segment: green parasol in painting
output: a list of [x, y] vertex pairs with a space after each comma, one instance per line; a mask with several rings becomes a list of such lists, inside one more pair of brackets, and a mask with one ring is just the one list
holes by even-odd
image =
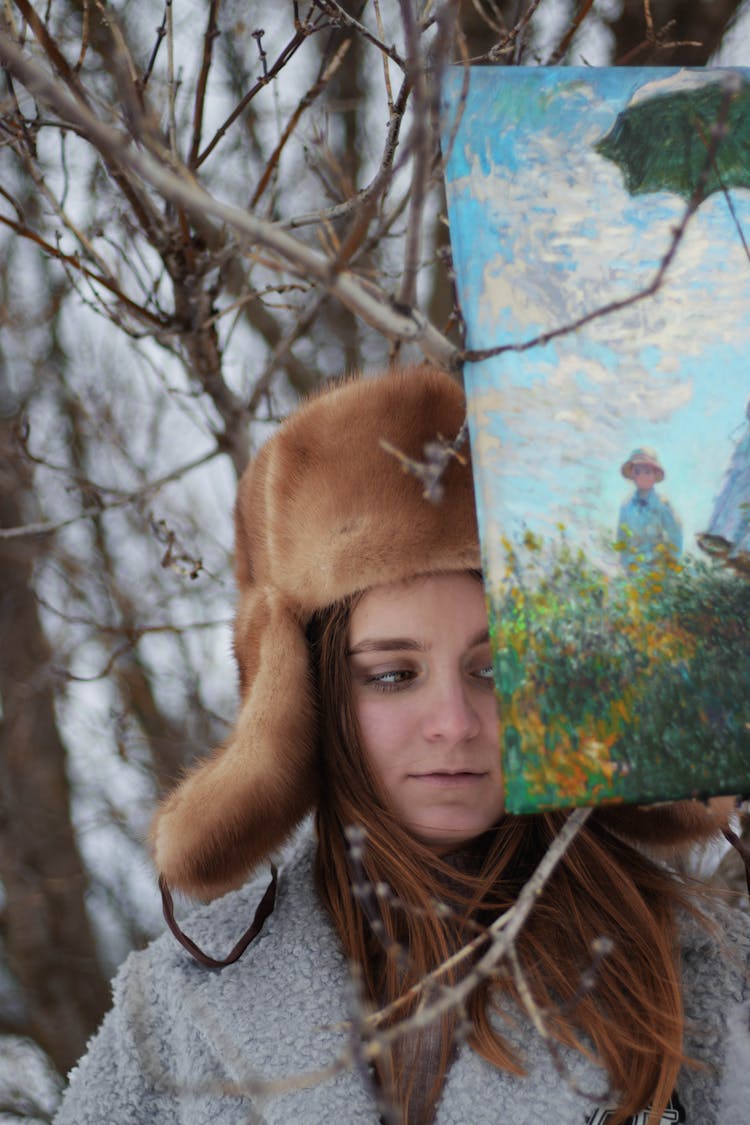
[[[750, 84], [735, 71], [716, 72], [682, 71], [675, 75], [648, 83], [637, 90], [626, 107], [619, 113], [612, 128], [594, 147], [599, 154], [617, 164], [621, 170], [630, 196], [668, 190], [690, 200], [704, 177], [702, 197], [730, 188], [750, 188]], [[719, 121], [726, 123], [720, 137], [713, 143], [712, 130]], [[710, 150], [713, 154], [711, 166], [706, 168]]]

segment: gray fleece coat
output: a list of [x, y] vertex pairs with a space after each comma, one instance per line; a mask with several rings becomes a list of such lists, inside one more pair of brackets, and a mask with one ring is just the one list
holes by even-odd
[[[200, 966], [168, 934], [127, 961], [114, 982], [114, 1006], [72, 1077], [54, 1125], [327, 1125], [331, 1123], [377, 1125], [379, 1112], [360, 1072], [337, 1063], [347, 1050], [348, 1004], [352, 996], [345, 958], [312, 884], [313, 844], [307, 839], [280, 874], [275, 911], [238, 963], [217, 972]], [[750, 919], [736, 910], [722, 919], [723, 942], [689, 922], [684, 931], [684, 984], [688, 1022], [687, 1053], [707, 1064], [702, 1070], [685, 1070], [677, 1086], [688, 1125], [747, 1125], [750, 1120], [750, 989], [747, 984]], [[512, 1036], [524, 1055], [529, 1074], [523, 1079], [495, 1070], [464, 1045], [450, 1069], [436, 1116], [436, 1125], [599, 1125], [608, 1119], [599, 1097], [607, 1087], [603, 1074], [576, 1052], [563, 1053], [567, 1081], [558, 1074], [547, 1049], [523, 1020]], [[251, 884], [198, 911], [183, 925], [187, 933], [208, 953], [222, 958], [250, 922], [268, 880]], [[657, 1125], [650, 1117], [638, 1115], [637, 1124]]]

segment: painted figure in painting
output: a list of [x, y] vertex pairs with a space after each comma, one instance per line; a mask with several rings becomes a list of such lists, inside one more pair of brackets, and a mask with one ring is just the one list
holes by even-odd
[[732, 455], [722, 488], [716, 500], [707, 532], [698, 536], [698, 544], [707, 552], [721, 557], [736, 570], [750, 574], [750, 400], [748, 400], [746, 411], [746, 424]]
[[622, 475], [635, 484], [635, 492], [621, 507], [618, 520], [617, 543], [622, 565], [626, 572], [633, 573], [661, 562], [679, 559], [682, 549], [682, 530], [681, 523], [669, 502], [655, 491], [655, 486], [665, 478], [665, 472], [654, 449], [642, 447], [634, 449], [621, 468]]

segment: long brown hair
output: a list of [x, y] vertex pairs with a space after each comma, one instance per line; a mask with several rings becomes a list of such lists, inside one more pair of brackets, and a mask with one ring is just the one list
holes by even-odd
[[[353, 706], [347, 651], [348, 624], [355, 599], [320, 613], [309, 627], [320, 703], [321, 794], [317, 815], [317, 886], [350, 961], [358, 966], [365, 1000], [377, 1009], [399, 999], [512, 903], [562, 825], [564, 813], [507, 818], [473, 845], [477, 854], [469, 874], [457, 870], [408, 833], [388, 807], [363, 753]], [[594, 1053], [606, 1071], [619, 1108], [611, 1120], [616, 1125], [650, 1105], [659, 1113], [667, 1104], [684, 1058], [682, 1047], [683, 1019], [674, 916], [677, 904], [689, 907], [688, 895], [676, 878], [590, 818], [555, 870], [517, 940], [517, 956], [527, 985], [555, 1040]], [[414, 1069], [404, 1040], [383, 1053], [375, 1062], [379, 1086], [404, 1123], [431, 1121], [452, 1055], [460, 1017], [454, 1013], [442, 1018], [439, 1034], [439, 1061], [430, 1092], [410, 1107]], [[523, 1063], [491, 1021], [493, 1007], [510, 1007], [503, 997], [518, 997], [512, 973], [501, 964], [494, 976], [477, 984], [461, 1013], [471, 1047], [496, 1067], [523, 1075]], [[354, 880], [345, 834], [352, 825], [364, 830], [360, 874]], [[593, 986], [581, 987], [592, 964], [596, 939], [612, 938], [609, 953], [598, 961]], [[372, 926], [372, 903], [377, 903], [377, 924]], [[415, 1007], [406, 1003], [399, 1019]], [[365, 883], [353, 893], [353, 880]]]

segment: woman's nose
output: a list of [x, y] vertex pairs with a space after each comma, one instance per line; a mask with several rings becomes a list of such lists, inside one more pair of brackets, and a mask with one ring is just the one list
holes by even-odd
[[480, 718], [472, 703], [469, 689], [461, 677], [457, 677], [435, 683], [434, 688], [426, 702], [423, 730], [427, 741], [443, 741], [455, 743], [472, 739], [480, 732]]

